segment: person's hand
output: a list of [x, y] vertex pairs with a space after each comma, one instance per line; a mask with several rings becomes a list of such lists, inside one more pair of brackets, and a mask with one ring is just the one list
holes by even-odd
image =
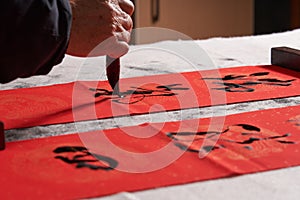
[[130, 36], [133, 25], [131, 17], [134, 10], [134, 4], [129, 0], [76, 0], [72, 10], [73, 14], [73, 19], [70, 39], [67, 53], [71, 55], [84, 57], [89, 56], [96, 56], [109, 55], [110, 57], [117, 58], [127, 53], [129, 49], [128, 43], [130, 40]]

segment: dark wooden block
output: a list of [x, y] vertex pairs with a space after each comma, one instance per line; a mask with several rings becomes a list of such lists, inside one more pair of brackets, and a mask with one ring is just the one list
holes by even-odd
[[271, 49], [271, 64], [274, 65], [280, 66], [286, 68], [297, 71], [300, 71], [300, 50], [294, 49], [287, 47], [276, 47]]
[[4, 125], [0, 120], [0, 150], [4, 150], [5, 148], [5, 140], [4, 129]]

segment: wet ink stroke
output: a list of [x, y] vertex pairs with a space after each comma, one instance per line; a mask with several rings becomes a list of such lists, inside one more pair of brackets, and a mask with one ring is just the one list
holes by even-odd
[[106, 100], [111, 100], [116, 103], [125, 104], [134, 104], [139, 102], [143, 100], [148, 97], [160, 97], [167, 96], [165, 97], [179, 95], [173, 91], [178, 91], [189, 90], [189, 88], [181, 87], [181, 84], [171, 84], [169, 85], [159, 85], [152, 89], [140, 87], [130, 87], [133, 88], [126, 91], [127, 92], [122, 92], [121, 91], [119, 95], [112, 93], [114, 92], [106, 89], [96, 88], [91, 88], [88, 90], [95, 92], [94, 97], [97, 98], [102, 97]]

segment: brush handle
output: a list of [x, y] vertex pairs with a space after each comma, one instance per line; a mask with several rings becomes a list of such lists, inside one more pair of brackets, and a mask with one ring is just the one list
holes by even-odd
[[106, 73], [108, 80], [108, 81], [110, 85], [113, 90], [113, 92], [119, 95], [119, 87], [120, 69], [120, 58], [111, 58], [110, 56], [106, 56]]

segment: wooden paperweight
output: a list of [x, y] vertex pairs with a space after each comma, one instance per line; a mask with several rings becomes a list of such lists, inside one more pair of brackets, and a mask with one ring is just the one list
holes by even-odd
[[280, 66], [284, 68], [286, 68], [297, 71], [300, 71], [300, 50], [295, 49], [287, 47], [275, 47], [271, 49], [271, 64], [274, 65]]
[[4, 129], [4, 125], [0, 120], [0, 151], [5, 149], [5, 140]]

